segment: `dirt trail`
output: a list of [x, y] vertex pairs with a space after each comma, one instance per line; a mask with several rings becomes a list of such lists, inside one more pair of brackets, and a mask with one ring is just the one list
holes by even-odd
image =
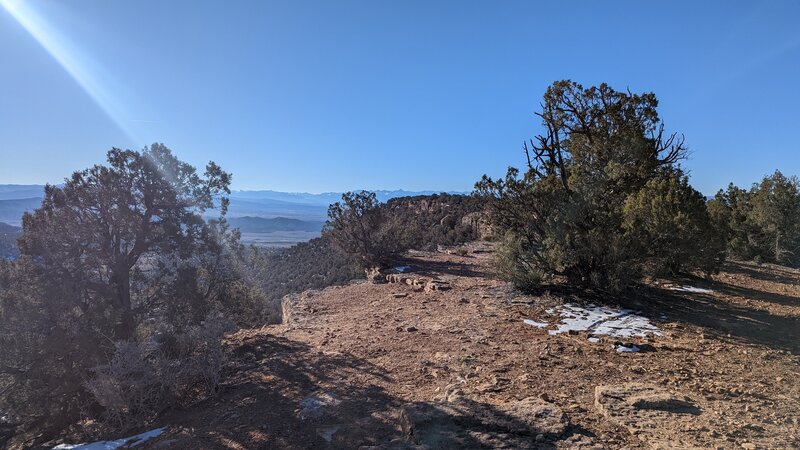
[[[168, 413], [158, 423], [169, 427], [163, 436], [148, 443], [147, 448], [456, 448], [800, 448], [800, 273], [783, 268], [731, 263], [711, 281], [689, 279], [642, 289], [619, 306], [640, 310], [664, 335], [624, 339], [604, 337], [591, 343], [586, 332], [551, 335], [547, 330], [524, 324], [523, 319], [554, 321], [545, 311], [562, 301], [555, 294], [538, 298], [515, 295], [508, 286], [487, 276], [487, 255], [460, 256], [440, 253], [416, 253], [408, 257], [406, 277], [439, 278], [451, 289], [430, 291], [406, 284], [357, 284], [294, 296], [289, 324], [239, 332], [229, 338], [232, 362], [218, 397], [187, 410]], [[636, 344], [639, 353], [617, 353], [619, 344]], [[705, 293], [671, 290], [685, 285], [714, 291]]]

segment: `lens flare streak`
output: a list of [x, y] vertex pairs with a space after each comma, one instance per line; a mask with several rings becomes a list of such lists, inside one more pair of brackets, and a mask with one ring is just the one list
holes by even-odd
[[28, 2], [21, 0], [0, 0], [0, 5], [58, 62], [93, 100], [126, 135], [132, 141], [135, 135], [134, 131], [125, 119], [121, 103], [115, 95], [109, 85], [110, 77], [104, 77], [99, 74], [101, 65], [96, 63], [54, 27]]

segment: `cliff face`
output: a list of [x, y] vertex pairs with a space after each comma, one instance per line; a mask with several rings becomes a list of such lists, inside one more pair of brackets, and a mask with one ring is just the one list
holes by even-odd
[[[410, 248], [425, 250], [435, 249], [439, 245], [455, 245], [481, 238], [481, 228], [474, 218], [482, 214], [484, 206], [476, 197], [460, 195], [437, 194], [428, 196], [407, 197], [392, 199], [383, 206], [389, 219], [401, 224], [398, 239], [403, 239], [407, 241]], [[464, 217], [473, 217], [466, 221]]]

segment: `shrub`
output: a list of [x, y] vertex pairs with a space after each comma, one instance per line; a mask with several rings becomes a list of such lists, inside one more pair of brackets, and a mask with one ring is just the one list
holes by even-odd
[[149, 339], [141, 342], [129, 341], [118, 342], [111, 361], [91, 369], [92, 375], [86, 385], [88, 391], [103, 409], [103, 416], [107, 424], [117, 429], [127, 429], [145, 424], [155, 418], [158, 413], [171, 406], [186, 406], [206, 398], [215, 392], [220, 381], [225, 359], [222, 341], [225, 332], [231, 329], [231, 323], [215, 316], [197, 326], [193, 326], [179, 333], [162, 330]]
[[669, 177], [652, 179], [638, 192], [628, 197], [624, 205], [624, 229], [632, 247], [639, 247], [638, 252], [647, 272], [660, 275], [675, 274], [685, 269], [698, 269], [709, 275], [715, 272], [724, 256], [724, 239], [716, 233], [709, 216], [703, 195], [691, 187], [686, 176], [679, 173], [673, 173]]
[[518, 289], [525, 291], [533, 291], [540, 285], [544, 277], [539, 268], [522, 254], [524, 247], [517, 236], [513, 233], [508, 232], [504, 237], [503, 240], [499, 242], [492, 260], [496, 274], [500, 279], [510, 282]]
[[[615, 91], [606, 85], [585, 89], [577, 83], [562, 80], [548, 88], [540, 115], [546, 132], [523, 146], [527, 157], [527, 170], [523, 173], [512, 167], [504, 178], [495, 180], [485, 176], [476, 185], [477, 193], [488, 202], [494, 227], [507, 235], [500, 260], [500, 271], [520, 285], [530, 287], [561, 276], [578, 285], [605, 290], [619, 291], [653, 269], [713, 270], [713, 259], [702, 256], [715, 254], [701, 232], [711, 227], [704, 212], [698, 215], [698, 198], [676, 165], [686, 152], [682, 137], [666, 135], [656, 110], [658, 102], [653, 93], [636, 94]], [[691, 234], [680, 237], [681, 248], [673, 252], [667, 248], [679, 241], [667, 241], [661, 236], [671, 228], [690, 230]], [[665, 212], [669, 209], [692, 215], [685, 223], [678, 223]]]
[[330, 205], [328, 212], [328, 219], [322, 234], [347, 254], [357, 266], [363, 269], [371, 267], [383, 265], [401, 250], [396, 236], [397, 222], [388, 220], [374, 193], [363, 191], [357, 193], [349, 192], [342, 195], [342, 201]]

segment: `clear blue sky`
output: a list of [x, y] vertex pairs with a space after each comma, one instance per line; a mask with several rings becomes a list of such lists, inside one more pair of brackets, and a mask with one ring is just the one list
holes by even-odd
[[0, 114], [0, 183], [59, 182], [72, 171], [101, 161], [110, 146], [137, 148], [155, 141], [164, 142], [183, 159], [200, 166], [212, 158], [234, 174], [234, 188], [319, 192], [352, 189], [470, 190], [481, 174], [502, 175], [508, 165], [522, 164], [521, 142], [541, 131], [533, 114], [546, 87], [556, 79], [572, 79], [586, 85], [608, 82], [614, 88], [656, 92], [668, 130], [683, 132], [693, 153], [685, 165], [691, 172], [693, 185], [708, 194], [732, 181], [745, 186], [777, 168], [800, 175], [800, 1], [640, 2], [564, 2], [548, 6], [529, 1], [280, 1], [208, 1], [0, 0]]

